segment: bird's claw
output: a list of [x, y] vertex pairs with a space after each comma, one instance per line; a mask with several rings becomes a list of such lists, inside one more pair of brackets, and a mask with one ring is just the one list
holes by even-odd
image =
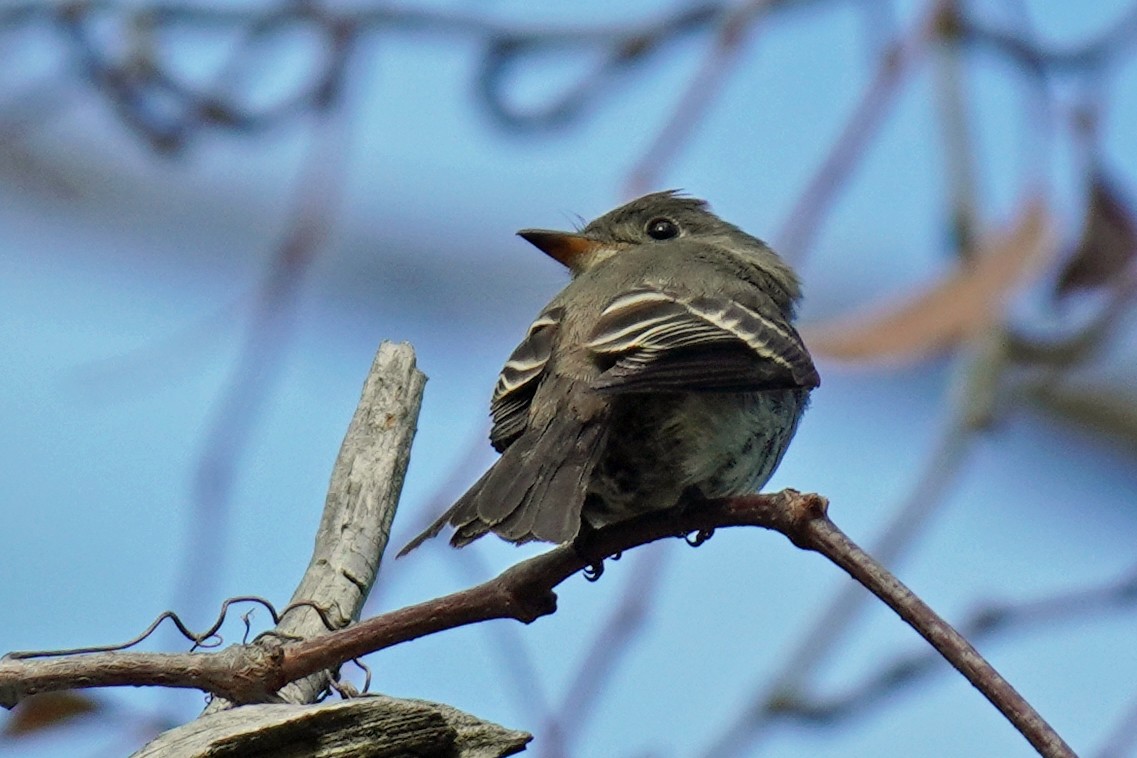
[[586, 567], [583, 571], [584, 576], [587, 581], [592, 582], [597, 582], [604, 572], [604, 568], [603, 559]]
[[708, 529], [702, 529], [682, 535], [687, 544], [693, 547], [699, 547], [712, 537], [715, 531], [712, 527]]

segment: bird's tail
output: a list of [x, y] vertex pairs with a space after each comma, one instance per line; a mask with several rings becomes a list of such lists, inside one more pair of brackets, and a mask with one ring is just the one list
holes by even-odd
[[594, 419], [584, 422], [570, 414], [556, 415], [544, 426], [529, 429], [511, 444], [496, 463], [444, 514], [400, 551], [400, 557], [437, 535], [448, 523], [456, 528], [450, 543], [459, 548], [491, 531], [514, 544], [537, 540], [556, 543], [568, 542], [577, 535], [581, 522], [581, 512], [590, 477], [603, 449], [606, 425]]

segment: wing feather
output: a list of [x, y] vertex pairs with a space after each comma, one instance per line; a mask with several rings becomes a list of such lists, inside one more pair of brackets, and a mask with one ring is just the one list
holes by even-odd
[[726, 296], [692, 296], [668, 288], [641, 286], [617, 297], [604, 309], [587, 345], [605, 370], [593, 386], [599, 390], [613, 392], [694, 391], [739, 391], [818, 386], [820, 380], [801, 338], [772, 302], [765, 308], [758, 302], [752, 308]]
[[497, 452], [502, 452], [525, 431], [528, 425], [530, 404], [549, 361], [564, 312], [560, 306], [544, 310], [529, 328], [525, 337], [509, 357], [499, 375], [491, 402], [491, 414], [493, 421], [490, 439]]

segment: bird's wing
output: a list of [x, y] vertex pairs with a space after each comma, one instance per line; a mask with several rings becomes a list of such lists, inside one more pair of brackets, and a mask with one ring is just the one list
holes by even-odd
[[543, 310], [530, 327], [525, 337], [513, 352], [500, 372], [491, 402], [491, 414], [493, 422], [490, 438], [495, 449], [502, 452], [527, 429], [530, 405], [549, 360], [564, 311], [563, 307], [555, 306]]
[[744, 391], [816, 387], [819, 383], [819, 376], [799, 335], [773, 303], [757, 290], [746, 293], [746, 304], [726, 295], [703, 295], [684, 292], [675, 287], [643, 285], [617, 296], [605, 307], [587, 345], [604, 371], [592, 386], [602, 392]]

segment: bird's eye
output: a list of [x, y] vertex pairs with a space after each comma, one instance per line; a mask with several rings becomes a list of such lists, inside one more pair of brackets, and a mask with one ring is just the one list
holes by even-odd
[[679, 235], [680, 230], [677, 224], [671, 219], [664, 217], [657, 217], [648, 222], [645, 227], [645, 231], [648, 236], [656, 240], [665, 240], [673, 238]]

